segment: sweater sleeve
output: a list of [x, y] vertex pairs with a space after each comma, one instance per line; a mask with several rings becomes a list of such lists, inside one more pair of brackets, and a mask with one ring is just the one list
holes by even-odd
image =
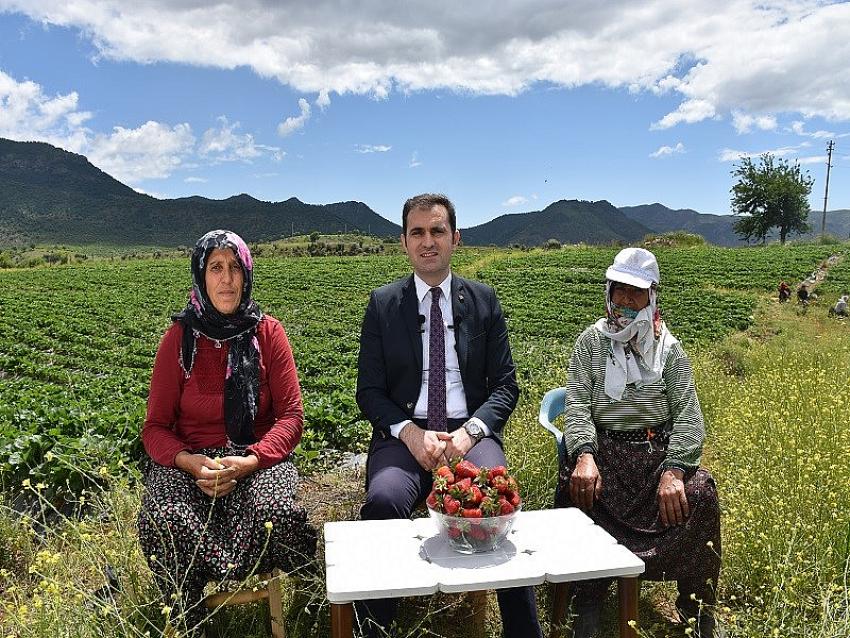
[[283, 326], [279, 321], [268, 316], [268, 340], [266, 344], [261, 344], [263, 356], [266, 362], [268, 386], [271, 394], [274, 423], [271, 428], [259, 441], [248, 448], [259, 460], [260, 468], [267, 468], [285, 459], [290, 455], [301, 439], [303, 427], [303, 409], [299, 381], [291, 348]]
[[663, 373], [673, 426], [666, 458], [662, 465], [666, 468], [675, 467], [685, 470], [697, 467], [700, 462], [705, 432], [704, 421], [696, 391], [693, 373], [689, 359], [678, 343], [671, 350], [664, 367]]
[[146, 452], [156, 463], [166, 466], [174, 466], [174, 460], [179, 451], [190, 450], [189, 446], [177, 436], [175, 430], [184, 380], [179, 361], [182, 333], [182, 325], [174, 323], [164, 335], [158, 348], [151, 378], [146, 418], [142, 428], [141, 437]]
[[595, 453], [597, 449], [596, 429], [591, 416], [591, 402], [593, 386], [592, 374], [593, 362], [593, 329], [589, 328], [578, 337], [570, 361], [568, 370], [565, 412], [565, 443], [568, 454], [572, 456], [582, 449], [589, 449]]

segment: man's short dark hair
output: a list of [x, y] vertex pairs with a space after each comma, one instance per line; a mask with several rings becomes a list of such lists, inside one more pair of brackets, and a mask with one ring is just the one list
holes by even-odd
[[403, 234], [406, 235], [408, 214], [411, 210], [420, 209], [431, 210], [434, 206], [441, 205], [447, 210], [448, 214], [449, 222], [452, 233], [456, 232], [456, 215], [454, 206], [447, 196], [443, 194], [425, 193], [409, 198], [404, 205], [402, 215], [402, 224]]

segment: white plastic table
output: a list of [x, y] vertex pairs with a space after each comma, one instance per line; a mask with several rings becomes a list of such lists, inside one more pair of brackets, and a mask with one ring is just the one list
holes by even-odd
[[568, 583], [593, 578], [618, 577], [621, 638], [637, 638], [636, 629], [628, 624], [631, 619], [637, 622], [638, 577], [645, 569], [645, 564], [577, 508], [523, 511], [517, 514], [511, 534], [496, 552], [462, 555], [451, 549], [430, 518], [371, 521], [330, 522], [324, 524], [327, 594], [331, 607], [333, 638], [350, 638], [353, 634], [353, 601], [397, 597], [430, 595], [437, 592], [452, 593], [537, 585], [547, 582], [555, 584], [553, 628], [562, 621], [566, 605]]

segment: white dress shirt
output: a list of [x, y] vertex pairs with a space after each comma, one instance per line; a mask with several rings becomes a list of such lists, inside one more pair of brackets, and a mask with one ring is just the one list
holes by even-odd
[[[452, 272], [438, 285], [442, 292], [439, 303], [444, 326], [446, 385], [446, 410], [448, 419], [468, 419], [468, 413], [465, 394], [462, 381], [456, 349], [455, 329], [453, 322], [451, 291]], [[414, 279], [419, 307], [420, 322], [424, 316], [424, 322], [420, 324], [422, 343], [423, 369], [420, 393], [412, 416], [417, 419], [427, 419], [427, 414], [430, 347], [430, 316], [432, 300], [431, 287], [414, 272]], [[413, 421], [407, 420], [390, 426], [390, 432], [396, 438], [404, 426]], [[489, 428], [480, 419], [473, 417], [480, 426], [487, 437], [490, 433]]]

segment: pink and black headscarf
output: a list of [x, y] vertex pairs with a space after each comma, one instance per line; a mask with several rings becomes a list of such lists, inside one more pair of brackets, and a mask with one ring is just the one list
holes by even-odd
[[[260, 359], [259, 344], [256, 336], [257, 326], [263, 315], [258, 305], [251, 297], [253, 282], [253, 263], [250, 251], [240, 236], [229, 230], [215, 230], [207, 233], [196, 243], [191, 259], [192, 287], [187, 305], [181, 312], [172, 316], [172, 321], [183, 323], [184, 329], [181, 348], [180, 364], [187, 379], [191, 374], [195, 359], [197, 336], [202, 335], [217, 342], [229, 342], [229, 347], [224, 388], [224, 411], [228, 438], [236, 444], [255, 443], [254, 424], [259, 402], [259, 385]], [[232, 249], [244, 273], [240, 304], [232, 315], [224, 315], [215, 308], [207, 292], [205, 282], [205, 268], [212, 250], [225, 248]]]

